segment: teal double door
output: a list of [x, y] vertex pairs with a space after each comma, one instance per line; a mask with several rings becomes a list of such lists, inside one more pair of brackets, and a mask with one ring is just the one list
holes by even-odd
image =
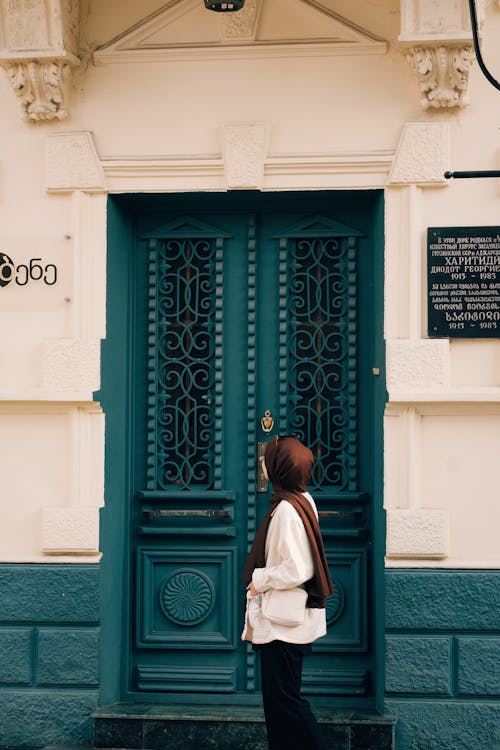
[[[269, 502], [269, 488], [258, 472], [258, 455], [267, 441], [280, 434], [296, 434], [312, 449], [315, 459], [310, 489], [316, 500], [335, 589], [327, 604], [328, 635], [316, 643], [304, 671], [304, 691], [320, 701], [365, 705], [374, 704], [377, 678], [377, 506], [380, 501], [380, 409], [377, 405], [377, 350], [381, 337], [377, 290], [380, 197], [375, 193], [353, 196], [321, 194], [174, 196], [123, 204], [132, 237], [128, 262], [130, 374], [126, 405], [130, 429], [130, 463], [124, 487], [130, 522], [126, 524], [125, 641], [124, 696], [157, 702], [251, 702], [258, 699], [259, 677], [255, 652], [241, 640], [245, 587], [240, 576], [250, 543]], [[117, 241], [114, 253], [126, 252]]]

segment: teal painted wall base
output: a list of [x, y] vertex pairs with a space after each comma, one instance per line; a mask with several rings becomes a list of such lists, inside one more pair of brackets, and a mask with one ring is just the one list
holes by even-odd
[[94, 565], [18, 565], [2, 564], [0, 571], [0, 747], [41, 747], [52, 744], [90, 744], [92, 729], [91, 713], [99, 702], [99, 614], [100, 606], [99, 567]]
[[396, 734], [396, 750], [474, 750], [478, 748], [500, 750], [500, 571], [428, 570], [386, 570], [386, 711], [397, 717]]
[[[500, 571], [389, 570], [386, 574], [386, 712], [397, 717], [397, 750], [500, 750]], [[18, 748], [62, 744], [91, 744], [91, 713], [99, 702], [99, 625], [100, 591], [98, 566], [64, 565], [18, 565], [2, 564], [0, 571], [0, 747]]]

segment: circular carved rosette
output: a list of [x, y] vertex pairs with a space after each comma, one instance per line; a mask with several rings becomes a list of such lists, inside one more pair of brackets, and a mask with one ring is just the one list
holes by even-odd
[[345, 593], [343, 588], [339, 581], [334, 576], [332, 579], [334, 587], [334, 593], [327, 599], [326, 606], [326, 616], [328, 624], [332, 625], [339, 619], [343, 612], [345, 607]]
[[215, 604], [215, 591], [212, 583], [208, 577], [198, 570], [186, 569], [179, 569], [168, 578], [162, 584], [159, 596], [161, 609], [166, 617], [177, 625], [190, 626], [197, 625], [207, 618]]

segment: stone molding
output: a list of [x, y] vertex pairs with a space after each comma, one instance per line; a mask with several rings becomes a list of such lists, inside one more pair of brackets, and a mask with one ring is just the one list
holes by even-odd
[[389, 184], [447, 185], [444, 173], [449, 167], [449, 128], [448, 123], [440, 122], [408, 122], [404, 125], [389, 178]]
[[400, 509], [387, 509], [387, 530], [386, 553], [388, 557], [409, 558], [425, 558], [438, 559], [447, 558], [449, 551], [449, 512], [442, 510], [434, 510], [420, 509], [416, 510]]
[[49, 192], [66, 192], [76, 190], [80, 190], [88, 192], [106, 192], [106, 185], [104, 175], [94, 143], [92, 134], [88, 132], [68, 132], [48, 134], [46, 144], [46, 187]]
[[98, 390], [100, 381], [100, 340], [69, 339], [49, 339], [43, 342], [42, 359], [42, 385], [47, 391], [56, 392], [81, 392]]
[[68, 116], [68, 90], [71, 67], [79, 64], [77, 54], [79, 23], [79, 0], [19, 0], [15, 3], [4, 0], [0, 0], [0, 67], [4, 68], [14, 92], [20, 101], [23, 119], [32, 122], [63, 119]]
[[[302, 153], [268, 154], [265, 160], [263, 188], [267, 190], [287, 190], [292, 183], [295, 189], [383, 189], [387, 183], [388, 176], [395, 153], [387, 150], [360, 152], [316, 153], [309, 155]], [[221, 154], [195, 156], [188, 154], [171, 157], [154, 157], [137, 154], [123, 157], [101, 155], [101, 162], [109, 192], [150, 192], [152, 184], [157, 192], [174, 192], [186, 190], [224, 190], [228, 186]]]
[[[469, 74], [474, 57], [468, 0], [401, 0], [401, 30], [399, 41], [406, 53], [407, 58], [415, 72], [419, 88], [422, 94], [421, 104], [424, 109], [430, 108], [434, 109], [464, 107], [469, 103]], [[484, 18], [483, 0], [476, 0], [479, 22]]]
[[[233, 14], [220, 14], [216, 22], [207, 23], [206, 12], [200, 0], [181, 0], [168, 3], [94, 52], [94, 59], [97, 64], [132, 62], [187, 60], [210, 60], [267, 59], [275, 57], [320, 56], [383, 54], [387, 51], [387, 43], [313, 0], [287, 0], [287, 14], [291, 37], [284, 38], [278, 3], [267, 3], [264, 13], [259, 13], [264, 0], [247, 0], [243, 9]], [[197, 42], [194, 46], [187, 40], [172, 44], [180, 17], [183, 29], [189, 26], [198, 29]], [[324, 32], [319, 38], [317, 31], [319, 24]]]
[[420, 340], [387, 340], [387, 387], [389, 391], [394, 390], [409, 392], [413, 390], [419, 391], [430, 390], [437, 388], [446, 388], [449, 384], [449, 345], [448, 340], [435, 340], [424, 339]]
[[264, 165], [267, 154], [270, 132], [270, 126], [265, 123], [246, 123], [223, 126], [223, 158], [227, 189], [261, 189], [263, 185], [264, 171]]

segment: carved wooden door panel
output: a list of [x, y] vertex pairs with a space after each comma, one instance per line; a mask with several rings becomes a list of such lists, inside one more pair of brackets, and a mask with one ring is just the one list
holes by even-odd
[[[194, 209], [192, 199], [187, 210], [147, 214], [137, 223], [133, 368], [133, 570], [131, 609], [134, 620], [129, 671], [129, 694], [156, 701], [249, 700], [259, 687], [255, 652], [240, 640], [244, 586], [239, 576], [250, 544], [270, 497], [256, 488], [257, 444], [278, 433], [297, 432], [316, 455], [311, 490], [316, 499], [336, 590], [328, 603], [329, 634], [318, 642], [304, 672], [304, 689], [314, 696], [342, 696], [347, 700], [370, 696], [373, 666], [369, 627], [371, 601], [369, 594], [371, 523], [370, 446], [359, 434], [368, 398], [359, 399], [366, 348], [373, 320], [359, 312], [360, 283], [360, 243], [364, 235], [329, 212], [315, 213], [297, 209], [266, 210], [265, 201], [230, 211]], [[270, 432], [264, 432], [261, 419], [268, 410], [274, 422]]]

